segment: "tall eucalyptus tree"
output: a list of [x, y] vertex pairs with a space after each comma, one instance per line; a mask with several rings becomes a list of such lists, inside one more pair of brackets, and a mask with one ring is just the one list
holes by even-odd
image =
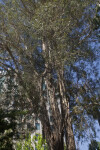
[[[1, 15], [0, 22], [0, 48], [1, 52], [0, 59], [1, 69], [9, 71], [8, 67], [16, 74], [19, 82], [21, 92], [26, 99], [28, 106], [28, 110], [33, 113], [40, 118], [43, 126], [44, 134], [47, 140], [48, 145], [50, 150], [64, 150], [64, 135], [65, 138], [67, 150], [76, 150], [75, 143], [74, 134], [75, 132], [79, 133], [78, 136], [83, 136], [83, 131], [90, 127], [90, 124], [92, 124], [92, 117], [87, 117], [90, 111], [88, 108], [92, 106], [97, 107], [98, 103], [100, 107], [99, 101], [97, 98], [97, 94], [94, 90], [92, 79], [92, 77], [90, 81], [89, 71], [85, 69], [87, 63], [92, 62], [95, 58], [94, 51], [90, 50], [89, 42], [89, 38], [92, 32], [92, 20], [95, 14], [95, 7], [93, 1], [89, 0], [80, 1], [78, 0], [53, 0], [42, 0], [36, 1], [30, 0], [7, 0], [5, 3], [5, 1], [0, 5], [1, 9], [0, 14]], [[48, 115], [48, 110], [47, 108], [48, 102], [50, 107], [53, 120], [51, 125], [50, 119]], [[92, 11], [93, 15], [90, 15]]]

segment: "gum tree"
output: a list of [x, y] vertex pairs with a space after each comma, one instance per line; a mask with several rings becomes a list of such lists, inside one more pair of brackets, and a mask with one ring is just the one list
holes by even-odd
[[[1, 12], [0, 10], [2, 20], [0, 23], [1, 28], [0, 41], [0, 48], [1, 52], [0, 59], [1, 68], [9, 72], [9, 68], [16, 74], [18, 81], [19, 86], [20, 84], [20, 90], [24, 97], [28, 105], [27, 109], [32, 113], [39, 117], [42, 123], [44, 135], [48, 144], [50, 150], [64, 150], [64, 136], [65, 138], [67, 150], [75, 150], [75, 144], [73, 128], [77, 132], [79, 137], [83, 135], [83, 131], [89, 128], [92, 121], [92, 117], [87, 117], [90, 111], [88, 106], [93, 106], [97, 108], [99, 101], [97, 97], [97, 93], [94, 91], [93, 82], [93, 78], [90, 78], [90, 73], [85, 66], [95, 59], [94, 51], [90, 50], [89, 42], [89, 38], [91, 34], [92, 30], [92, 24], [91, 22], [95, 14], [93, 2], [89, 0], [80, 1], [76, 0], [61, 0], [60, 2], [57, 0], [53, 1], [43, 0], [38, 1], [18, 0], [9, 0], [1, 4]], [[50, 106], [51, 114], [53, 119], [51, 124], [48, 114], [47, 104]], [[92, 17], [91, 12], [94, 12]], [[93, 67], [92, 71], [95, 69]]]

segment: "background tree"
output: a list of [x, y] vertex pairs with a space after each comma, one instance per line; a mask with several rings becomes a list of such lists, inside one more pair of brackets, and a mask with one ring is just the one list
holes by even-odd
[[[13, 148], [13, 136], [15, 135], [16, 127], [16, 117], [15, 113], [13, 109], [8, 110], [4, 104], [4, 98], [5, 98], [4, 91], [4, 87], [3, 89], [4, 85], [5, 78], [4, 74], [5, 76], [4, 72], [1, 72], [0, 75], [0, 149], [3, 150], [7, 149], [8, 150], [12, 150]], [[10, 99], [5, 99], [7, 100], [8, 100]]]
[[100, 142], [95, 141], [97, 140], [92, 140], [90, 145], [89, 143], [89, 150], [100, 150]]
[[[1, 70], [0, 77], [0, 119], [0, 143], [1, 147], [0, 148], [5, 150], [6, 149], [13, 149], [14, 147], [15, 141], [21, 138], [21, 139], [25, 138], [26, 134], [30, 131], [32, 131], [36, 128], [34, 127], [32, 128], [28, 125], [31, 124], [32, 124], [33, 127], [33, 122], [31, 121], [30, 123], [29, 115], [26, 113], [28, 112], [26, 108], [24, 106], [23, 108], [23, 103], [24, 102], [20, 103], [21, 95], [19, 94], [18, 85], [15, 77], [13, 73], [9, 69], [9, 73], [2, 71]], [[28, 130], [27, 127], [24, 126], [28, 126]]]
[[15, 115], [13, 111], [12, 111], [9, 113], [8, 113], [3, 109], [4, 110], [0, 109], [0, 149], [2, 150], [6, 150], [4, 149], [9, 150], [13, 150], [13, 137], [15, 133], [16, 126], [15, 119]]

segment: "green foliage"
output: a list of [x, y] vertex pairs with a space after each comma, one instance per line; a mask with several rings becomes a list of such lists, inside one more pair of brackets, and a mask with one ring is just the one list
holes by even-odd
[[98, 146], [100, 150], [100, 142], [98, 142]]
[[34, 150], [32, 146], [31, 137], [30, 135], [29, 137], [28, 137], [24, 140], [17, 143], [16, 145], [16, 149], [19, 150], [23, 150], [21, 149], [26, 150], [30, 150], [28, 149], [33, 150]]
[[18, 150], [23, 150], [21, 149], [26, 150], [30, 150], [28, 149], [33, 150], [34, 150], [33, 145], [32, 147], [33, 143], [34, 143], [37, 150], [44, 150], [44, 146], [45, 148], [45, 150], [48, 150], [46, 141], [47, 140], [43, 139], [42, 135], [38, 134], [37, 133], [34, 137], [33, 135], [33, 139], [31, 139], [31, 136], [29, 136], [24, 140], [17, 143], [16, 148]]
[[44, 139], [43, 138], [41, 134], [35, 134], [37, 135], [33, 136], [33, 141], [35, 145], [35, 146], [37, 149], [38, 150], [44, 150], [45, 147], [45, 150], [48, 150], [46, 140]]

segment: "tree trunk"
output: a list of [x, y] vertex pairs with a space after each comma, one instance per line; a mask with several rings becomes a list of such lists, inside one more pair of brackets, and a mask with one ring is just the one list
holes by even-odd
[[70, 113], [70, 109], [69, 104], [70, 100], [68, 96], [67, 98], [66, 91], [64, 82], [64, 78], [63, 71], [60, 71], [59, 74], [59, 82], [60, 94], [61, 98], [62, 110], [62, 117], [64, 125], [65, 134], [66, 146], [66, 150], [76, 150], [75, 142], [74, 137], [72, 126], [71, 118]]
[[67, 116], [65, 124], [65, 127], [66, 131], [65, 129], [66, 134], [65, 132], [66, 136], [66, 150], [76, 150], [75, 142], [74, 137], [72, 126], [70, 114], [69, 109], [69, 103], [68, 105], [67, 112]]
[[51, 145], [51, 146], [50, 150], [64, 150], [64, 145], [63, 138], [63, 134], [59, 135], [57, 133], [53, 134], [54, 135], [50, 138], [52, 138]]
[[[43, 47], [43, 51], [46, 52], [47, 48], [48, 50], [47, 52], [49, 60], [47, 64], [46, 63], [47, 73], [45, 79], [47, 88], [48, 90], [49, 95], [48, 95], [50, 100], [50, 104], [52, 112], [52, 114], [54, 118], [53, 124], [54, 126], [54, 131], [55, 132], [51, 131], [51, 135], [47, 133], [47, 128], [44, 130], [46, 131], [45, 134], [47, 137], [47, 143], [49, 144], [50, 150], [64, 150], [64, 135], [63, 131], [67, 132], [66, 133], [66, 143], [67, 149], [65, 150], [75, 150], [75, 144], [73, 132], [71, 123], [71, 119], [69, 113], [70, 113], [69, 106], [69, 101], [66, 96], [66, 90], [64, 82], [64, 75], [62, 67], [58, 71], [58, 83], [56, 86], [53, 82], [52, 75], [52, 65], [50, 65], [51, 60], [49, 52], [49, 48], [48, 43], [44, 42], [42, 46]], [[58, 111], [57, 106], [58, 108], [57, 100], [55, 98], [55, 90], [57, 85], [59, 85], [58, 90], [60, 95], [60, 99], [61, 113]], [[48, 130], [52, 130], [50, 128], [50, 126]]]

